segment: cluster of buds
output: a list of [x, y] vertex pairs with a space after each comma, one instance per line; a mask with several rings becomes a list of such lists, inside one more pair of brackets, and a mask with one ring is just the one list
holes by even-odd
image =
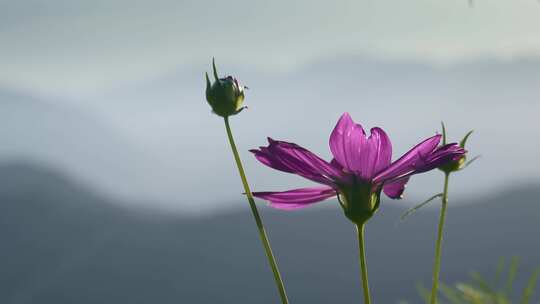
[[244, 96], [244, 90], [248, 87], [241, 86], [238, 81], [238, 80], [231, 76], [228, 76], [224, 78], [219, 78], [214, 59], [212, 63], [213, 67], [213, 73], [215, 81], [212, 85], [207, 72], [206, 75], [206, 98], [214, 113], [222, 117], [226, 117], [237, 114], [247, 107], [243, 106]]

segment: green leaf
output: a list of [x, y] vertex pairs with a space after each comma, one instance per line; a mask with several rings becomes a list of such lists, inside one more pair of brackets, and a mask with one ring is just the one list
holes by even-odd
[[461, 293], [447, 285], [442, 282], [440, 282], [440, 291], [447, 300], [452, 304], [460, 304], [464, 303], [464, 299]]
[[479, 272], [473, 271], [469, 274], [473, 281], [483, 292], [491, 294], [495, 293], [495, 291], [490, 287], [488, 282]]
[[416, 286], [418, 292], [426, 304], [429, 304], [430, 302], [430, 298], [431, 294], [430, 290], [426, 288], [423, 284], [419, 283]]
[[509, 268], [508, 273], [508, 275], [506, 285], [504, 289], [506, 295], [507, 295], [511, 294], [514, 281], [515, 281], [515, 277], [516, 277], [519, 264], [519, 258], [517, 257], [512, 257]]
[[499, 284], [503, 274], [505, 266], [505, 259], [504, 257], [500, 257], [497, 266], [496, 271], [495, 284], [497, 285]]
[[443, 194], [441, 193], [437, 193], [439, 194], [434, 195], [423, 202], [419, 204], [414, 207], [409, 209], [404, 213], [401, 215], [400, 219], [403, 220], [410, 215], [429, 203], [433, 200], [439, 197], [442, 197]]
[[500, 296], [495, 289], [492, 288], [487, 280], [479, 273], [475, 271], [474, 271], [470, 273], [470, 276], [472, 280], [484, 294], [486, 298], [491, 298], [494, 304], [495, 303], [499, 303], [501, 299], [500, 300]]
[[485, 300], [485, 293], [484, 293], [473, 286], [469, 284], [463, 283], [460, 283], [456, 284], [456, 289], [458, 289], [463, 295], [466, 301], [465, 303], [478, 304], [486, 304]]
[[529, 304], [531, 298], [537, 286], [537, 282], [540, 276], [540, 268], [536, 268], [532, 275], [531, 275], [529, 279], [526, 287], [524, 288], [522, 296], [521, 304]]

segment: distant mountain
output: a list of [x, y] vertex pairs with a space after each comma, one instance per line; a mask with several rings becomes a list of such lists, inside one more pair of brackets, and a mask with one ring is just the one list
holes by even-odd
[[[37, 303], [43, 304], [86, 303], [278, 303], [271, 275], [248, 209], [197, 218], [124, 208], [56, 171], [28, 164], [0, 164], [0, 302], [8, 304]], [[325, 206], [294, 212], [279, 212], [260, 205], [263, 216], [287, 286], [292, 303], [359, 303], [361, 295], [357, 259], [357, 246], [353, 227], [343, 216], [336, 203], [330, 200]], [[473, 204], [450, 207], [444, 247], [443, 278], [447, 283], [464, 278], [469, 270], [475, 269], [490, 274], [500, 256], [521, 255], [525, 272], [533, 265], [540, 265], [540, 246], [536, 234], [540, 227], [539, 186], [531, 185], [502, 190]], [[405, 209], [400, 202], [384, 200], [380, 211], [367, 227], [369, 268], [374, 300], [379, 303], [395, 303], [402, 298], [418, 304], [415, 288], [417, 282], [429, 283], [437, 209], [428, 207], [400, 223], [399, 216]]]
[[[8, 160], [42, 162], [47, 165], [60, 168], [109, 193], [134, 196], [141, 195], [151, 195], [146, 191], [137, 191], [145, 186], [159, 192], [159, 186], [170, 187], [160, 173], [166, 172], [158, 156], [153, 155], [144, 150], [144, 146], [130, 140], [96, 113], [83, 106], [66, 102], [59, 102], [0, 87], [0, 161]], [[155, 180], [161, 180], [159, 185], [148, 186]]]

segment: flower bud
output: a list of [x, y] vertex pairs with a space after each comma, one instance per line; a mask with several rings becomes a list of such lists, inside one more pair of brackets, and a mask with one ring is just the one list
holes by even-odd
[[213, 73], [215, 81], [212, 85], [206, 72], [206, 98], [214, 113], [220, 116], [225, 117], [237, 114], [245, 108], [243, 105], [244, 97], [244, 86], [241, 86], [237, 80], [231, 76], [219, 79], [214, 61], [213, 59]]
[[[467, 154], [466, 153], [464, 154], [458, 158], [447, 162], [439, 167], [439, 169], [448, 174], [452, 172], [458, 171], [464, 168], [466, 163], [467, 158]], [[459, 146], [464, 149], [467, 141], [469, 137], [473, 132], [471, 129], [464, 137], [460, 142]], [[446, 143], [446, 131], [444, 123], [442, 123], [443, 143], [441, 144], [445, 145]]]

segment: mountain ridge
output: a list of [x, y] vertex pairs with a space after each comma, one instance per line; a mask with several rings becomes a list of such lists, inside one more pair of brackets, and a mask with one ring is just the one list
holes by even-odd
[[[175, 213], [168, 214], [133, 211], [85, 188], [68, 184], [77, 184], [53, 170], [45, 170], [37, 175], [31, 165], [5, 165], [0, 165], [0, 235], [5, 245], [0, 252], [0, 300], [5, 303], [170, 303], [275, 303], [278, 299], [254, 224], [247, 208], [231, 210], [209, 216], [189, 218]], [[282, 212], [261, 206], [261, 212], [292, 301], [306, 303], [352, 302], [360, 298], [356, 240], [353, 227], [345, 218], [337, 205], [332, 208], [316, 208], [294, 212]], [[540, 244], [529, 241], [540, 226], [539, 188], [521, 188], [491, 197], [490, 202], [461, 206], [450, 206], [444, 247], [443, 280], [450, 283], [463, 279], [471, 268], [491, 275], [499, 256], [520, 255], [525, 269], [540, 265]], [[404, 209], [386, 200], [366, 228], [369, 269], [374, 300], [384, 303], [395, 303], [399, 300], [417, 301], [416, 282], [429, 283], [433, 243], [437, 220], [435, 207], [422, 210], [400, 223], [399, 216]], [[507, 201], [519, 195], [521, 202], [515, 202], [509, 211]]]

